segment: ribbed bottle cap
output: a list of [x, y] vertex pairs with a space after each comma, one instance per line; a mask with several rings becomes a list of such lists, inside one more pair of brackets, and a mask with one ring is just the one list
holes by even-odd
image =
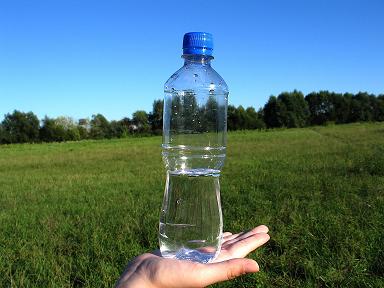
[[213, 38], [212, 34], [205, 32], [189, 32], [184, 35], [183, 42], [183, 54], [193, 54], [206, 55], [210, 56], [212, 55], [213, 47]]

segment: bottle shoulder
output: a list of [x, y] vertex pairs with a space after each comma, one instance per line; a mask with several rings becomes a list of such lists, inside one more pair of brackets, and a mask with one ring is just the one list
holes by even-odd
[[200, 89], [211, 89], [213, 84], [218, 89], [223, 90], [223, 93], [228, 93], [228, 87], [226, 83], [222, 77], [209, 65], [184, 65], [171, 76], [165, 83], [164, 88], [166, 91], [174, 89], [175, 90], [187, 90], [192, 88], [190, 87], [197, 87]]

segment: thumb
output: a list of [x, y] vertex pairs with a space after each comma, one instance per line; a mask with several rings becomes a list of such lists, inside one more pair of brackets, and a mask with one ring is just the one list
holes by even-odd
[[238, 259], [233, 259], [221, 262], [209, 264], [206, 264], [207, 268], [208, 269], [204, 269], [203, 274], [201, 278], [202, 286], [207, 286], [219, 282], [230, 280], [239, 276], [249, 273], [259, 272], [259, 267], [256, 261], [250, 259], [244, 258], [240, 258]]

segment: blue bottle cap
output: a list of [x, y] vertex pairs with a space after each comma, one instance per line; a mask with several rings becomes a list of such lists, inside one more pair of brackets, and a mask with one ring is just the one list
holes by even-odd
[[184, 35], [183, 42], [183, 54], [191, 54], [206, 55], [210, 56], [212, 55], [213, 47], [213, 38], [212, 34], [205, 32], [189, 32]]

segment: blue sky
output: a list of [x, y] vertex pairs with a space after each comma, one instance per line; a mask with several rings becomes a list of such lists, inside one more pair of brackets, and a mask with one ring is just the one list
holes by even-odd
[[265, 104], [269, 96], [296, 89], [306, 93], [323, 89], [339, 92], [352, 92], [365, 91], [376, 94], [384, 93], [384, 1], [265, 1], [127, 1], [86, 1], [76, 0], [35, 1], [0, 0], [0, 118], [16, 109], [26, 112], [33, 111], [38, 117], [67, 115], [79, 119], [100, 112], [110, 120], [131, 117], [132, 112], [140, 109], [150, 111], [154, 100], [163, 98], [163, 84], [183, 63], [180, 57], [183, 33], [193, 31], [204, 31], [213, 33], [215, 44], [213, 67], [222, 75], [230, 89], [229, 103], [235, 105], [251, 106], [258, 108]]

